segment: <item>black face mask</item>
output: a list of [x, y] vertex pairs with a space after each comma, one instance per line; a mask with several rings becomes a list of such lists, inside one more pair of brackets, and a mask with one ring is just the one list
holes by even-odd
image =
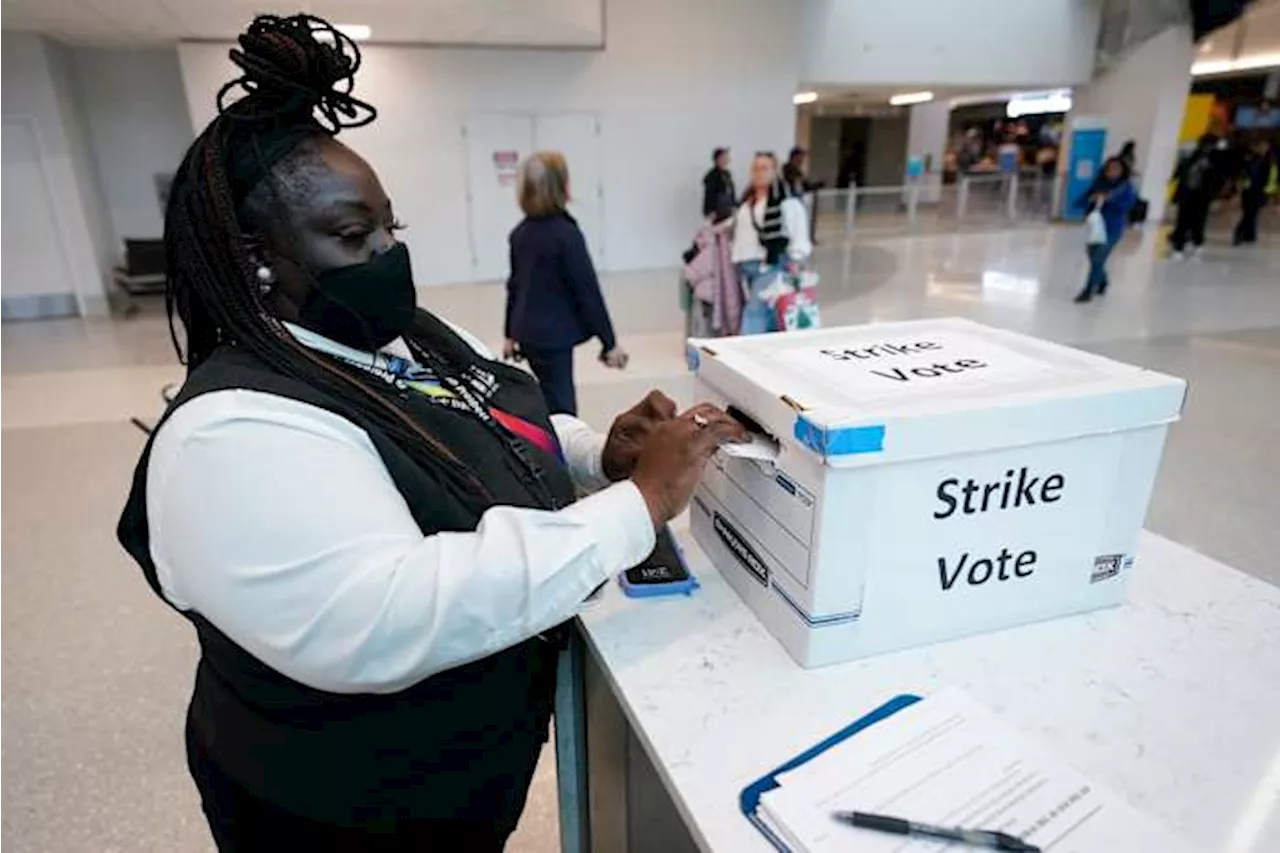
[[367, 262], [329, 270], [318, 274], [300, 314], [303, 325], [334, 341], [362, 350], [378, 350], [407, 331], [412, 324], [416, 310], [416, 296], [407, 245], [396, 243]]

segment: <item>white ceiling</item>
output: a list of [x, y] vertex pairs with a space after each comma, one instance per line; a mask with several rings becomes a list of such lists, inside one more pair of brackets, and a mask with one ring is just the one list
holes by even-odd
[[1280, 0], [1257, 0], [1240, 19], [1204, 37], [1197, 47], [1196, 62], [1217, 62], [1250, 57], [1266, 56], [1280, 58]]
[[338, 23], [371, 26], [373, 42], [450, 45], [602, 48], [603, 44], [603, 0], [314, 0], [274, 5], [268, 0], [1, 0], [0, 23], [4, 29], [39, 32], [70, 43], [120, 46], [171, 43], [181, 40], [232, 40], [256, 14], [268, 7], [276, 14], [308, 12]]

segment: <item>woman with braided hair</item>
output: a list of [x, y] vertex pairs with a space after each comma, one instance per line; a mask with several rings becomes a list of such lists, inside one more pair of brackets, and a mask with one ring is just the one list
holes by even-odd
[[494, 359], [472, 336], [417, 306], [409, 256], [386, 193], [368, 164], [335, 138], [341, 130], [372, 121], [374, 109], [351, 94], [360, 55], [355, 44], [322, 20], [300, 15], [256, 18], [230, 55], [243, 74], [219, 92], [219, 113], [192, 144], [176, 174], [166, 212], [167, 302], [185, 341], [186, 382], [142, 453], [117, 533], [156, 593], [194, 624], [201, 651], [186, 728], [188, 762], [219, 850], [499, 850], [516, 824], [548, 726], [560, 627], [595, 587], [647, 556], [659, 527], [683, 508], [718, 442], [741, 439], [740, 427], [712, 407], [680, 413], [657, 391], [617, 419], [606, 438], [570, 416], [549, 416], [533, 378]]

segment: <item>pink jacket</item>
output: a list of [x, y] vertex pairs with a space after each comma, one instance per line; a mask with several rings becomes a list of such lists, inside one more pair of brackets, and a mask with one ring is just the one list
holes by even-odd
[[731, 259], [731, 231], [704, 225], [695, 236], [694, 243], [698, 250], [694, 258], [684, 266], [684, 275], [691, 288], [695, 299], [712, 305], [712, 330], [718, 336], [738, 334], [743, 304], [743, 295]]

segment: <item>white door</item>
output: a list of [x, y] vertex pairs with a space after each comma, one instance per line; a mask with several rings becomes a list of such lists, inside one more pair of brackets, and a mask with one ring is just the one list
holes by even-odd
[[518, 164], [533, 151], [533, 120], [528, 114], [480, 113], [466, 116], [463, 130], [466, 143], [469, 229], [471, 244], [473, 279], [477, 281], [505, 280], [509, 272], [508, 234], [523, 218], [516, 197]]
[[0, 275], [3, 285], [3, 296], [7, 299], [50, 294], [65, 294], [74, 290], [72, 279], [68, 274], [53, 212], [54, 208], [43, 169], [34, 129], [29, 119], [5, 118], [1, 129], [3, 181], [0, 185], [2, 200], [2, 257]]
[[569, 171], [571, 199], [569, 210], [578, 222], [585, 236], [594, 263], [598, 269], [604, 265], [605, 247], [603, 239], [604, 205], [599, 143], [599, 122], [596, 114], [586, 113], [541, 114], [535, 117], [534, 140], [537, 150], [558, 150], [565, 156]]

